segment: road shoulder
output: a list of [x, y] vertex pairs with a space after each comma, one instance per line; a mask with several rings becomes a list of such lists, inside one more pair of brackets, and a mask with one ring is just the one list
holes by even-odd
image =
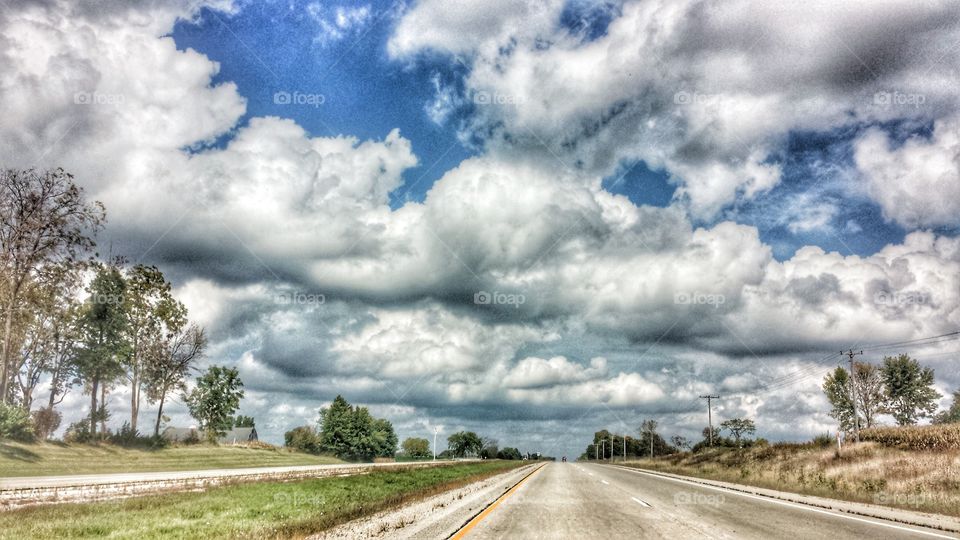
[[932, 514], [855, 502], [851, 502], [814, 496], [804, 495], [776, 490], [676, 474], [618, 465], [606, 465], [638, 473], [676, 479], [692, 483], [719, 488], [755, 496], [762, 497], [859, 516], [866, 517], [903, 524], [929, 528], [952, 533], [960, 533], [960, 519], [954, 517], [936, 514]]

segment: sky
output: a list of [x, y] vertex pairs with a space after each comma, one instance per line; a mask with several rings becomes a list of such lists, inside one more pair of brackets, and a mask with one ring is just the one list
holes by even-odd
[[[960, 386], [956, 337], [926, 339], [960, 330], [960, 4], [928, 1], [771, 2], [523, 0], [356, 2], [275, 0], [0, 0], [0, 157], [5, 167], [64, 167], [109, 213], [98, 250], [160, 267], [212, 341], [202, 364], [237, 366], [247, 392], [240, 413], [255, 416], [261, 439], [281, 443], [284, 431], [309, 423], [338, 394], [392, 421], [401, 438], [470, 429], [525, 451], [577, 456], [597, 429], [635, 433], [643, 419], [657, 419], [663, 434], [696, 438], [706, 423], [705, 394], [717, 395], [713, 418], [751, 417], [770, 440], [799, 440], [836, 429], [820, 387], [823, 376], [841, 362], [840, 349], [863, 348], [867, 362], [906, 351], [936, 371], [936, 388], [946, 397]], [[67, 422], [85, 415], [83, 395], [75, 389], [64, 402]], [[117, 387], [109, 399], [115, 420], [127, 415], [128, 389]], [[179, 399], [169, 409], [172, 426], [193, 424]]]

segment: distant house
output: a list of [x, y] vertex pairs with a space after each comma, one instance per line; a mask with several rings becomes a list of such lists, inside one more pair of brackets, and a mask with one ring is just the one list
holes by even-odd
[[[201, 431], [195, 428], [184, 428], [168, 427], [161, 434], [162, 438], [170, 442], [180, 443], [184, 442], [205, 440], [205, 434]], [[234, 428], [228, 431], [217, 439], [217, 442], [221, 444], [242, 444], [258, 440], [258, 435], [255, 427], [247, 427], [243, 428]]]
[[179, 442], [196, 441], [200, 440], [201, 436], [200, 432], [195, 427], [185, 428], [168, 427], [161, 432], [161, 437], [165, 440], [171, 442]]
[[258, 440], [258, 435], [255, 427], [244, 427], [242, 428], [234, 428], [228, 431], [222, 436], [218, 438], [218, 443], [223, 444], [241, 444]]

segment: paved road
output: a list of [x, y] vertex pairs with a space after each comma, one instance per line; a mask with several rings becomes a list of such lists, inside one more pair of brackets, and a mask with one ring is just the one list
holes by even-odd
[[956, 538], [947, 533], [865, 518], [723, 490], [609, 466], [575, 463], [553, 463], [543, 467], [459, 534], [468, 539], [511, 538], [738, 538], [758, 539], [787, 538], [819, 539]]

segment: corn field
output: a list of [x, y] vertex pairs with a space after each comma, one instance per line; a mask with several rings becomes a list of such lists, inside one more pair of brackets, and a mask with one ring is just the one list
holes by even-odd
[[933, 450], [960, 449], [960, 424], [942, 424], [944, 425], [881, 427], [877, 427], [861, 430], [861, 440], [874, 441], [886, 446], [892, 446], [922, 450]]

